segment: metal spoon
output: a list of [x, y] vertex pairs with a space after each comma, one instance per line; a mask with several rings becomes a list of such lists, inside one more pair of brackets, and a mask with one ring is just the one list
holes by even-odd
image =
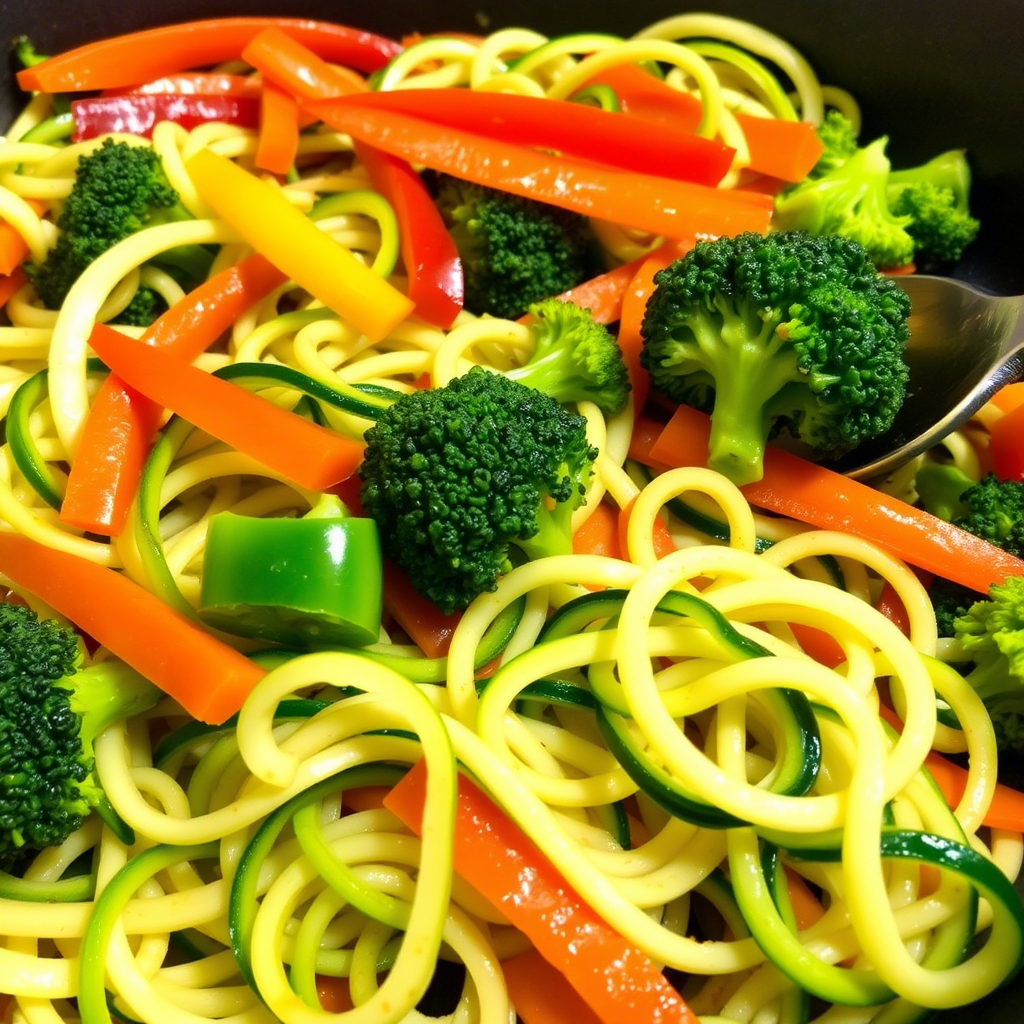
[[911, 298], [910, 337], [905, 355], [910, 371], [907, 395], [892, 427], [886, 434], [859, 448], [831, 466], [856, 480], [880, 476], [934, 446], [973, 415], [1002, 386], [1024, 377], [1024, 296], [1003, 297], [987, 295], [956, 279], [916, 275], [897, 280]]

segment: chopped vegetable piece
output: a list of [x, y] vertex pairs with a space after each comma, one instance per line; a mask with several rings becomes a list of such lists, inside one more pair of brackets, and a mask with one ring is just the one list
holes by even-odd
[[362, 458], [363, 444], [320, 426], [238, 386], [207, 373], [163, 351], [124, 336], [101, 324], [95, 326], [89, 342], [103, 361], [131, 387], [240, 452], [248, 454], [275, 473], [305, 488], [320, 492], [352, 475]]
[[1024, 404], [1020, 404], [1006, 413], [991, 426], [989, 448], [994, 473], [1001, 479], [1021, 481], [1024, 477]]
[[189, 714], [202, 721], [218, 724], [235, 714], [254, 685], [266, 674], [263, 669], [192, 622], [122, 574], [75, 555], [44, 546], [21, 535], [0, 532], [0, 572], [18, 588], [39, 598], [179, 703]]
[[394, 619], [429, 659], [447, 656], [453, 633], [462, 616], [461, 610], [445, 614], [431, 601], [416, 591], [408, 577], [390, 561], [384, 561], [384, 605]]
[[502, 961], [501, 966], [510, 997], [518, 1017], [526, 1024], [599, 1024], [600, 1020], [589, 1006], [571, 986], [564, 976], [533, 949], [515, 957]]
[[113, 133], [150, 137], [156, 124], [162, 121], [173, 122], [188, 130], [209, 122], [219, 122], [252, 129], [259, 123], [259, 101], [253, 97], [223, 94], [203, 95], [172, 93], [146, 93], [72, 100], [71, 109], [75, 125], [72, 140], [78, 142]]
[[[990, 586], [1012, 576], [1024, 575], [1024, 562], [997, 547], [904, 502], [768, 444], [764, 460], [763, 479], [741, 489], [752, 504], [821, 528], [853, 533], [886, 549], [911, 564], [986, 594]], [[666, 466], [706, 466], [710, 421], [705, 413], [680, 405], [651, 449], [649, 459]]]
[[[12, 224], [4, 220], [0, 220], [0, 274], [10, 275], [19, 267], [29, 254], [29, 248], [23, 237]], [[24, 200], [32, 209], [36, 213], [40, 215], [46, 210], [47, 204], [40, 200], [32, 199]]]
[[276, 28], [269, 28], [260, 33], [248, 44], [241, 57], [262, 73], [264, 77], [297, 99], [306, 100], [326, 99], [366, 90], [365, 82], [356, 76], [336, 69], [288, 33]]
[[293, 167], [299, 141], [299, 108], [291, 94], [269, 81], [264, 84], [260, 101], [258, 143], [254, 161], [257, 168], [279, 175], [285, 175]]
[[[279, 188], [258, 179], [224, 157], [204, 148], [185, 161], [187, 170], [203, 200], [259, 252], [317, 299], [373, 340], [379, 341], [411, 313], [414, 303], [316, 227], [314, 223], [290, 204]], [[254, 210], [260, 211], [260, 217], [251, 216]]]

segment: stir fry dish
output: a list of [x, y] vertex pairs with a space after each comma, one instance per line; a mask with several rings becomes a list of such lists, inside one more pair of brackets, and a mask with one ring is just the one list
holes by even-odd
[[909, 1024], [979, 1000], [1014, 978], [1024, 960], [1024, 907], [1014, 885], [1024, 861], [1024, 796], [998, 779], [1000, 764], [1024, 755], [1024, 385], [1010, 385], [939, 445], [880, 478], [858, 482], [829, 467], [889, 430], [907, 392], [911, 304], [900, 275], [950, 270], [979, 232], [970, 204], [970, 157], [957, 142], [916, 168], [892, 165], [888, 138], [865, 135], [855, 95], [826, 83], [786, 40], [736, 18], [685, 13], [623, 38], [595, 32], [553, 39], [526, 28], [390, 39], [350, 26], [292, 18], [234, 17], [167, 25], [44, 56], [27, 37], [16, 44], [23, 104], [0, 144], [0, 1013], [3, 1024], [320, 1024], [413, 1024]]

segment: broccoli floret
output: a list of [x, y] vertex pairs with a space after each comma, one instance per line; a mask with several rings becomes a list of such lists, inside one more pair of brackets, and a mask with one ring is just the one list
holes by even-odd
[[[163, 173], [159, 158], [149, 146], [138, 146], [106, 138], [100, 146], [79, 159], [73, 186], [56, 221], [57, 239], [42, 263], [29, 265], [28, 272], [40, 300], [49, 309], [59, 309], [74, 282], [94, 259], [145, 226], [191, 218]], [[190, 246], [172, 250], [155, 260], [196, 281], [203, 279], [212, 257], [200, 246]], [[160, 309], [154, 295], [143, 297], [122, 322], [149, 323]], [[142, 311], [148, 303], [153, 314], [148, 321], [141, 321]]]
[[808, 178], [779, 194], [776, 198], [772, 224], [776, 230], [801, 230], [817, 235], [840, 235], [858, 242], [865, 247], [874, 263], [880, 267], [897, 267], [912, 261], [915, 243], [907, 229], [910, 218], [896, 216], [889, 207], [887, 193], [891, 164], [885, 152], [887, 140], [883, 137], [855, 152], [823, 175]]
[[834, 458], [888, 429], [904, 397], [908, 372], [903, 360], [910, 304], [905, 292], [877, 271], [864, 248], [846, 238], [789, 232], [763, 236], [751, 233], [702, 243], [658, 274], [643, 319], [641, 362], [650, 372], [652, 384], [669, 399], [712, 411], [709, 465], [741, 485], [761, 478], [765, 443], [770, 435], [783, 429], [806, 442], [817, 455]]
[[[1004, 742], [1019, 738], [1024, 734], [1013, 720], [1020, 716], [1024, 700], [1024, 576], [1008, 578], [1003, 584], [991, 586], [988, 599], [982, 599], [971, 605], [966, 614], [957, 618], [954, 623], [955, 633], [965, 652], [973, 661], [973, 666], [965, 677], [985, 703], [994, 719], [1000, 715]], [[1016, 747], [1021, 753], [1024, 747]]]
[[835, 110], [830, 110], [816, 131], [824, 149], [810, 174], [811, 178], [821, 178], [845, 162], [856, 153], [858, 146], [857, 134], [852, 123], [846, 116]]
[[406, 572], [415, 588], [446, 613], [466, 606], [479, 594], [494, 589], [500, 576], [512, 569], [514, 547], [530, 558], [571, 552], [571, 515], [582, 503], [597, 451], [587, 443], [584, 418], [570, 413], [545, 393], [478, 367], [443, 387], [406, 394], [384, 410], [365, 436], [367, 445], [360, 471], [362, 507], [378, 523], [384, 552]]
[[535, 347], [529, 361], [522, 366], [506, 372], [506, 376], [542, 391], [561, 402], [591, 401], [608, 413], [616, 413], [625, 407], [630, 387], [627, 369], [617, 341], [604, 325], [595, 322], [589, 311], [567, 301], [552, 298], [530, 305], [529, 312], [535, 320], [531, 326]]
[[0, 869], [9, 869], [32, 853], [63, 842], [104, 797], [94, 771], [93, 740], [108, 725], [153, 706], [161, 696], [157, 688], [117, 660], [84, 665], [77, 634], [52, 619], [39, 619], [35, 612], [22, 605], [4, 603], [0, 605]]
[[890, 175], [887, 190], [889, 206], [896, 215], [911, 218], [907, 228], [915, 243], [915, 258], [923, 265], [944, 265], [960, 260], [964, 250], [977, 236], [980, 224], [969, 212], [970, 171], [964, 150], [950, 150], [917, 167], [893, 171]]
[[914, 487], [918, 496], [918, 503], [930, 514], [949, 522], [965, 514], [966, 508], [962, 499], [965, 492], [977, 483], [957, 466], [930, 462], [924, 462], [917, 471], [914, 481]]
[[438, 189], [437, 203], [456, 245], [463, 265], [465, 308], [473, 313], [513, 319], [523, 314], [536, 301], [561, 294], [596, 273], [596, 247], [586, 218], [568, 210], [442, 175]]

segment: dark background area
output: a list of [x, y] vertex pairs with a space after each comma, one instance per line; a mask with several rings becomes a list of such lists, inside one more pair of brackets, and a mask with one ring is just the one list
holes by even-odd
[[[824, 82], [852, 90], [864, 113], [863, 141], [885, 133], [890, 137], [889, 152], [895, 166], [910, 166], [954, 146], [967, 149], [974, 176], [973, 209], [983, 225], [978, 239], [953, 273], [983, 288], [1003, 294], [1024, 293], [1024, 35], [1023, 0], [985, 0], [974, 5], [948, 0], [853, 0], [840, 4], [800, 0], [704, 0], [692, 9], [670, 0], [555, 2], [548, 0], [351, 0], [344, 4], [306, 0], [170, 0], [160, 5], [147, 0], [119, 0], [115, 3], [60, 0], [33, 0], [20, 3], [0, 1], [0, 25], [7, 40], [27, 33], [42, 53], [51, 53], [98, 38], [153, 25], [216, 15], [277, 14], [326, 18], [397, 37], [412, 31], [485, 31], [519, 25], [553, 35], [592, 30], [630, 35], [656, 20], [689, 9], [747, 18], [785, 38], [803, 52]], [[938, 1015], [934, 1024], [965, 1024], [976, 1021], [1024, 1024], [1024, 976], [977, 1006]], [[0, 119], [5, 125], [23, 101], [15, 88], [10, 60], [0, 66]], [[1019, 784], [1024, 781], [1020, 765], [1008, 765], [1006, 774]]]

